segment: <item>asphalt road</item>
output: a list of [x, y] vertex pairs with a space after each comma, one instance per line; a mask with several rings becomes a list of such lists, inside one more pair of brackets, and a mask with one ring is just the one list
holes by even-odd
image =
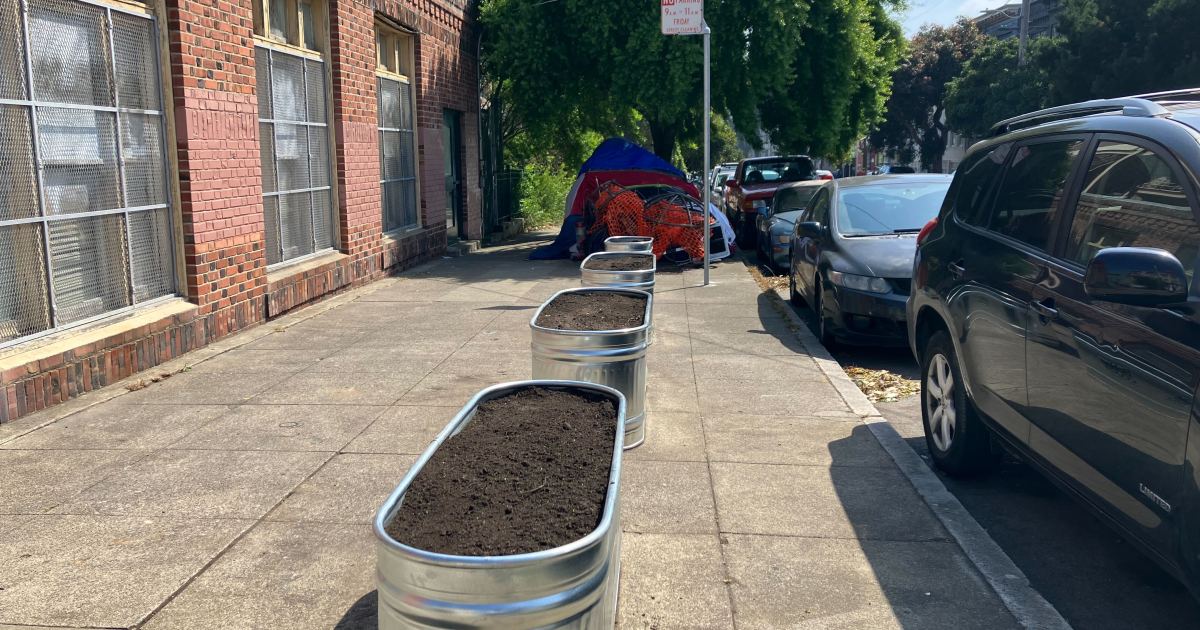
[[[1025, 573], [1033, 585], [1076, 629], [1200, 629], [1200, 607], [1184, 587], [1032, 467], [1009, 455], [1000, 470], [984, 478], [961, 480], [938, 475], [953, 494]], [[832, 353], [844, 367], [855, 366], [892, 372], [910, 379], [919, 379], [919, 369], [908, 351], [870, 348], [839, 348]], [[875, 405], [926, 462], [930, 462], [922, 428], [919, 395]], [[812, 311], [802, 306], [795, 311], [813, 328]]]

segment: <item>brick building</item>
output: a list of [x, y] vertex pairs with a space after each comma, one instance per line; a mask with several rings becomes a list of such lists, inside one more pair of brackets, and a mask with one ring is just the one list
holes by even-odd
[[481, 237], [478, 134], [477, 29], [465, 0], [0, 0], [0, 421], [7, 421], [110, 383], [315, 300], [441, 254], [451, 239]]

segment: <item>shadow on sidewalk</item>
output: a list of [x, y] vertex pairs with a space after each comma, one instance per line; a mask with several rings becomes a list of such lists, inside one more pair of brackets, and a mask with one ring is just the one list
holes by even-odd
[[333, 628], [333, 630], [376, 630], [378, 626], [377, 591], [373, 590], [364, 595], [351, 606]]

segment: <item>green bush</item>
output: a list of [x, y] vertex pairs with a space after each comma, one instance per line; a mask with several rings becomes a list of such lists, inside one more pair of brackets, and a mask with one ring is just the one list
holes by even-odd
[[574, 181], [572, 174], [560, 168], [538, 163], [530, 163], [523, 168], [520, 189], [521, 194], [520, 213], [529, 227], [557, 226], [563, 221], [566, 198]]

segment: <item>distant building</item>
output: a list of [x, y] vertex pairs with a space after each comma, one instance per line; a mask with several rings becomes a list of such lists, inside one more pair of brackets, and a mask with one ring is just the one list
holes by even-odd
[[[984, 34], [999, 39], [1019, 38], [1022, 2], [1010, 2], [996, 8], [984, 11], [973, 20]], [[1031, 38], [1057, 34], [1057, 18], [1062, 9], [1062, 0], [1032, 0], [1030, 4], [1030, 18], [1029, 31]]]

